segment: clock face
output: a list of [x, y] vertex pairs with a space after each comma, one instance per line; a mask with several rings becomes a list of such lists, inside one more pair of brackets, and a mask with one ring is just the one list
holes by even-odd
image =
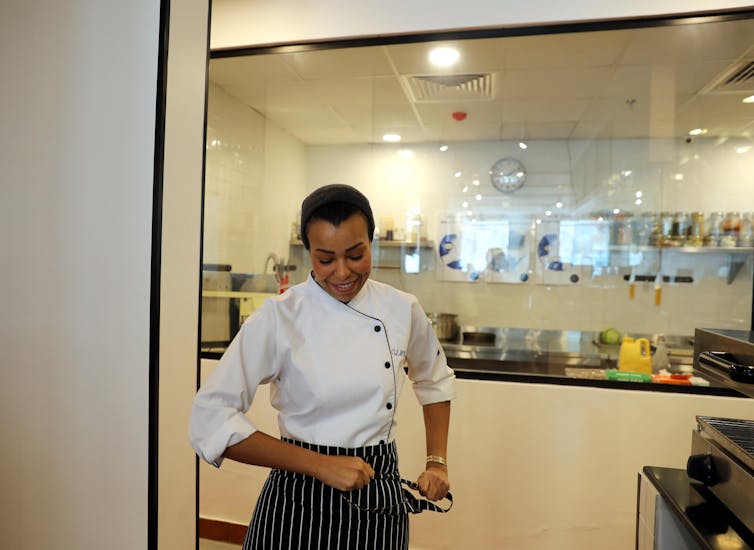
[[490, 171], [490, 176], [492, 185], [501, 192], [508, 193], [514, 192], [523, 186], [526, 180], [526, 172], [522, 163], [517, 159], [508, 157], [500, 159], [494, 163]]

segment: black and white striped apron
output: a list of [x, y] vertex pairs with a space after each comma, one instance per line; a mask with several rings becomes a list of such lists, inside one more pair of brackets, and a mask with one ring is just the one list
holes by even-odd
[[243, 545], [243, 550], [319, 549], [324, 550], [404, 550], [408, 549], [409, 529], [408, 514], [429, 510], [443, 512], [448, 511], [424, 499], [418, 498], [402, 487], [402, 483], [416, 489], [415, 484], [401, 480], [398, 470], [398, 460], [395, 442], [357, 448], [321, 446], [283, 438], [287, 442], [324, 454], [335, 455], [359, 456], [371, 465], [375, 472], [374, 478], [364, 489], [344, 492], [333, 488], [307, 475], [275, 469], [271, 471], [258, 500]]

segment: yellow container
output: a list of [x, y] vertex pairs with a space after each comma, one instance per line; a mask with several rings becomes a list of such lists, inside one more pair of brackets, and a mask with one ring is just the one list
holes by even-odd
[[618, 365], [619, 370], [624, 371], [636, 372], [646, 374], [652, 374], [651, 349], [649, 340], [645, 338], [640, 338], [636, 339], [626, 336], [622, 341], [619, 352]]

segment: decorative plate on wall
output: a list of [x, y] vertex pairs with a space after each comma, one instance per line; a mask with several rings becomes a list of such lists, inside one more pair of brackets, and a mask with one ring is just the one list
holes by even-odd
[[524, 165], [517, 159], [510, 157], [500, 159], [494, 163], [490, 171], [491, 184], [498, 190], [504, 193], [511, 193], [521, 188], [524, 184], [526, 180], [526, 171]]

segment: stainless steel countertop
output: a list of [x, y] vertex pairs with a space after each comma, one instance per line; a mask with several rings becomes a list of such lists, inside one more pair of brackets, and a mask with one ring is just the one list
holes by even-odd
[[[514, 328], [467, 326], [460, 327], [458, 338], [452, 341], [441, 341], [442, 345], [447, 357], [453, 359], [495, 361], [503, 362], [550, 363], [566, 366], [573, 366], [615, 368], [620, 347], [619, 345], [605, 345], [599, 343], [599, 332], [590, 331], [522, 329]], [[672, 365], [693, 364], [693, 338], [685, 335], [662, 335], [669, 350]], [[464, 333], [482, 333], [494, 335], [494, 344], [464, 343]], [[660, 334], [630, 334], [635, 338], [647, 338], [653, 346], [657, 342]]]

